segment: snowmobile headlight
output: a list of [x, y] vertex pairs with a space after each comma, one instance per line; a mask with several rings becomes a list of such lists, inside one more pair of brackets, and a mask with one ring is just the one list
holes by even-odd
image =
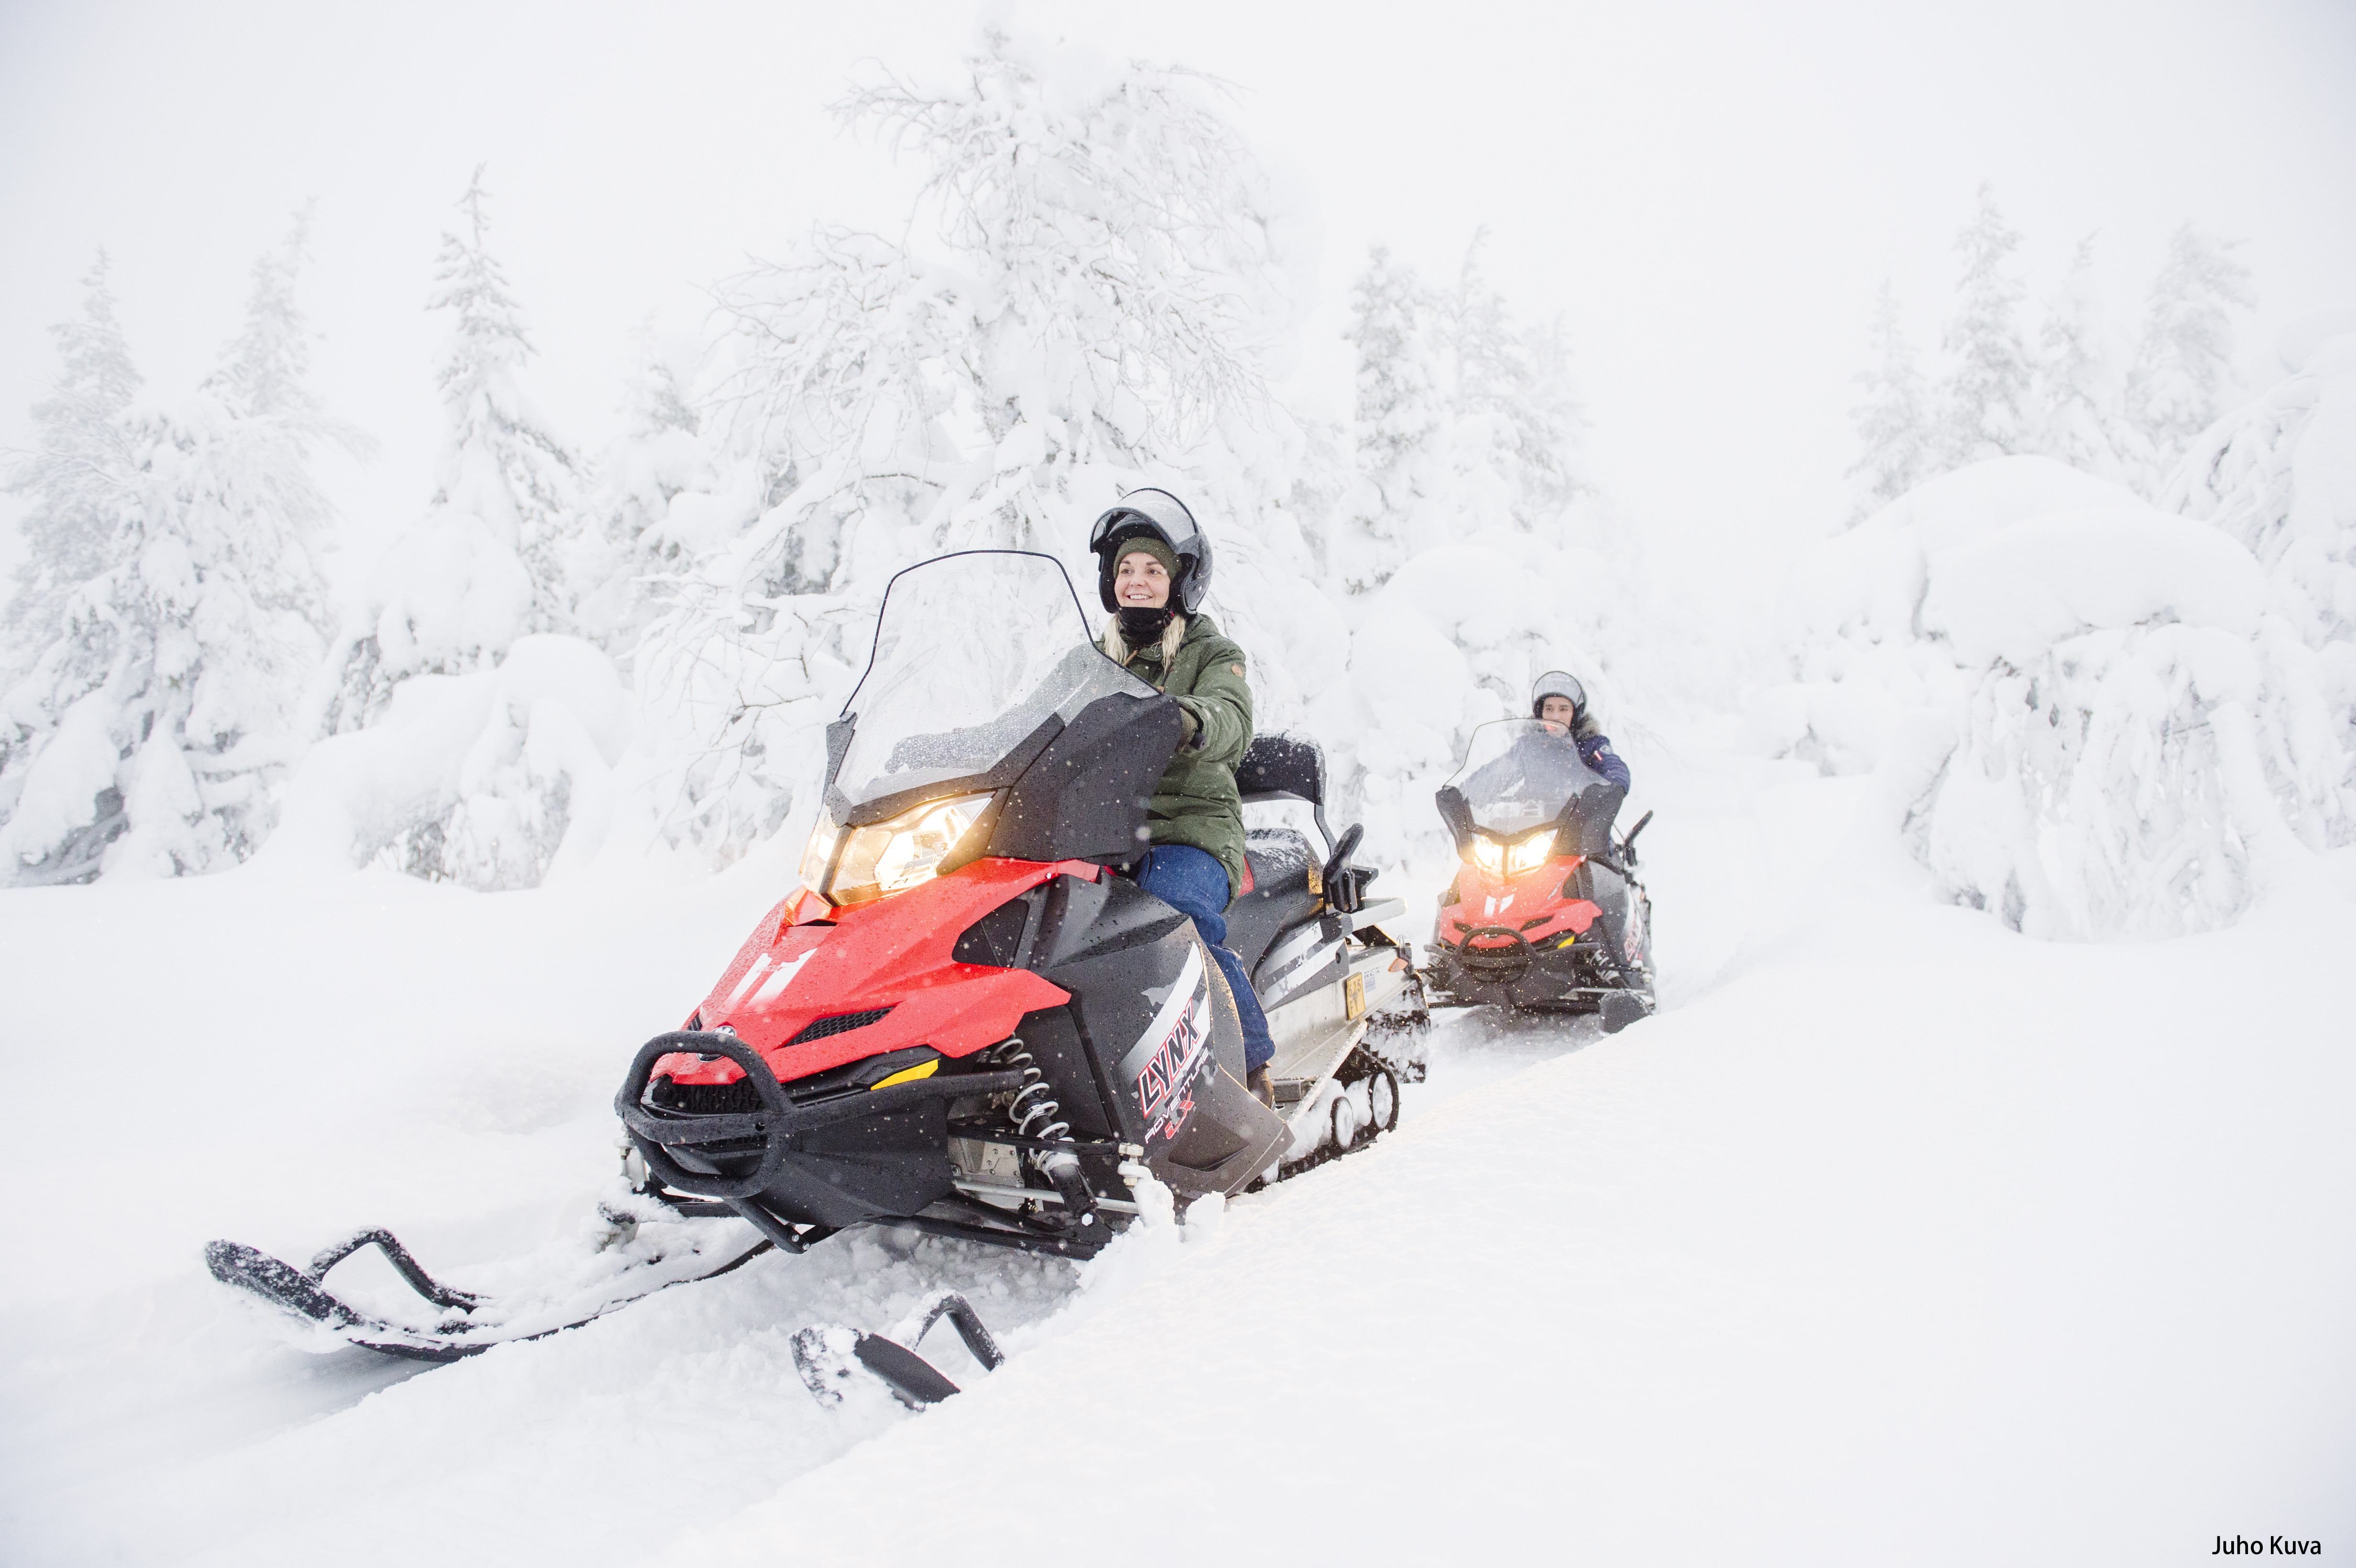
[[939, 865], [980, 818], [993, 796], [988, 792], [926, 803], [878, 825], [848, 830], [829, 895], [837, 905], [862, 902], [911, 888], [937, 875]]
[[1484, 834], [1476, 833], [1472, 837], [1471, 858], [1478, 868], [1493, 872], [1503, 870], [1505, 853], [1503, 846]]
[[814, 891], [821, 887], [841, 834], [841, 828], [822, 812], [809, 837], [799, 869], [799, 876], [804, 886]]
[[1521, 874], [1540, 866], [1551, 857], [1557, 836], [1555, 832], [1549, 831], [1525, 840], [1512, 848], [1506, 855], [1505, 869], [1510, 874]]

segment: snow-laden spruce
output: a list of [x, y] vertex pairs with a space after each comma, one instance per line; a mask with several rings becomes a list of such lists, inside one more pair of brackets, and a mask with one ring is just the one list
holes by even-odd
[[2248, 269], [2233, 256], [2233, 244], [2220, 242], [2189, 221], [2171, 233], [2166, 258], [2151, 289], [2143, 331], [2123, 394], [2126, 414], [2151, 448], [2139, 487], [2156, 496], [2200, 433], [2218, 420], [2235, 387], [2233, 362], [2237, 346], [2233, 314], [2255, 304]]
[[2152, 464], [2151, 441], [2126, 415], [2126, 389], [2133, 347], [2125, 332], [2111, 320], [2093, 278], [2093, 237], [2081, 240], [2064, 283], [2047, 299], [2035, 375], [2035, 422], [2027, 449], [2060, 460], [2079, 471], [2135, 488]]
[[2292, 323], [2283, 335], [2280, 353], [2289, 375], [2246, 406], [2206, 430], [2163, 492], [2162, 505], [2215, 523], [2249, 549], [2271, 574], [2283, 608], [2309, 644], [2327, 657], [2345, 680], [2356, 676], [2356, 306], [2312, 313]]
[[2312, 312], [2286, 326], [2279, 348], [2287, 376], [2251, 403], [2214, 424], [2199, 438], [2164, 491], [2164, 503], [2215, 525], [2248, 549], [2267, 573], [2270, 606], [2284, 623], [2284, 636], [2303, 645], [2304, 657], [2283, 653], [2276, 688], [2279, 744], [2267, 757], [2267, 777], [2309, 848], [2337, 848], [2356, 840], [2356, 306]]
[[1864, 391], [1863, 400], [1849, 411], [1863, 450], [1844, 476], [1858, 482], [1858, 499], [1852, 524], [1902, 495], [1926, 476], [1933, 459], [1930, 392], [1902, 327], [1901, 308], [1892, 283], [1884, 279], [1869, 334], [1872, 364], [1853, 379]]
[[17, 883], [84, 880], [100, 873], [168, 875], [213, 869], [250, 857], [272, 827], [277, 782], [301, 745], [297, 700], [321, 650], [327, 609], [314, 551], [330, 508], [308, 473], [312, 453], [326, 443], [359, 447], [359, 437], [329, 419], [304, 384], [312, 336], [294, 296], [308, 226], [300, 217], [284, 244], [255, 263], [243, 327], [198, 391], [174, 409], [138, 410], [133, 400], [139, 381], [114, 319], [102, 261], [91, 275], [83, 321], [56, 328], [65, 370], [53, 398], [35, 408], [39, 446], [12, 471], [11, 487], [32, 496], [27, 561], [7, 618], [14, 635], [0, 737], [0, 875]]
[[1357, 354], [1352, 432], [1355, 475], [1334, 513], [1326, 553], [1329, 574], [1354, 597], [1376, 592], [1412, 556], [1491, 528], [1525, 532], [1558, 546], [1571, 503], [1586, 487], [1580, 472], [1580, 417], [1559, 320], [1534, 326], [1519, 323], [1478, 266], [1483, 236], [1474, 237], [1451, 289], [1433, 289], [1376, 246], [1354, 289], [1350, 340]]
[[2222, 242], [2189, 220], [2174, 231], [2148, 292], [2139, 336], [2110, 314], [2093, 279], [2094, 237], [2081, 240], [2063, 283], [2041, 300], [2033, 351], [2019, 315], [2029, 292], [2008, 266], [2020, 240], [1982, 185], [1977, 214], [1954, 242], [1965, 261], [1941, 347], [1945, 365], [1934, 389], [1926, 389], [1902, 329], [1895, 294], [1885, 281], [1869, 330], [1869, 367], [1856, 378], [1866, 396], [1850, 412], [1861, 449], [1847, 475], [1858, 482], [1853, 524], [1939, 473], [2001, 455], [2041, 454], [2155, 498], [2192, 443], [2222, 411], [2234, 389], [2235, 314], [2254, 304], [2249, 272], [2233, 254], [2238, 242]]
[[587, 859], [613, 819], [618, 787], [612, 774], [631, 733], [619, 676], [599, 637], [618, 635], [627, 616], [626, 566], [613, 532], [616, 512], [590, 505], [587, 464], [535, 411], [519, 381], [533, 352], [525, 318], [488, 247], [488, 197], [480, 166], [457, 205], [462, 223], [444, 235], [428, 308], [450, 322], [435, 378], [447, 425], [434, 495], [424, 515], [380, 557], [323, 665], [312, 697], [319, 741], [291, 784], [285, 838], [272, 858], [342, 864], [372, 859], [412, 874], [487, 890], [536, 885], [556, 866]]
[[727, 859], [815, 804], [820, 735], [855, 678], [883, 587], [895, 571], [948, 549], [1038, 549], [1065, 560], [1095, 614], [1087, 525], [1125, 488], [1162, 484], [1188, 499], [1219, 551], [1211, 612], [1251, 655], [1262, 728], [1280, 727], [1342, 671], [1347, 643], [1338, 614], [1312, 584], [1315, 557], [1289, 505], [1305, 436], [1265, 395], [1264, 350], [1287, 318], [1263, 183], [1205, 80], [1145, 64], [1102, 71], [1059, 50], [987, 33], [958, 81], [937, 89], [882, 77], [837, 106], [846, 123], [880, 133], [930, 171], [907, 241], [823, 226], [789, 257], [729, 281], [720, 293], [726, 324], [702, 422], [703, 471], [669, 496], [638, 543], [670, 606], [650, 633], [636, 667], [667, 834]]
[[2026, 290], [2007, 265], [2020, 239], [1995, 206], [1991, 186], [1981, 185], [1976, 219], [1958, 236], [1954, 248], [1964, 257], [1955, 310], [1946, 327], [1942, 347], [1953, 360], [1941, 387], [1941, 411], [1936, 444], [1943, 464], [1950, 468], [2024, 451], [2031, 417], [2032, 358], [2016, 318]]

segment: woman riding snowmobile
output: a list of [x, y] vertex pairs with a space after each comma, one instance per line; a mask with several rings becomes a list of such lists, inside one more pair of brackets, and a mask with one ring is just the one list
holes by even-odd
[[[630, 1145], [585, 1254], [541, 1285], [488, 1297], [436, 1281], [385, 1231], [357, 1232], [300, 1266], [226, 1239], [207, 1248], [214, 1276], [359, 1346], [442, 1361], [575, 1327], [670, 1284], [727, 1272], [767, 1247], [797, 1254], [851, 1227], [880, 1225], [1064, 1257], [1092, 1256], [1141, 1206], [1152, 1181], [1180, 1194], [1231, 1194], [1357, 1147], [1397, 1124], [1404, 1031], [1376, 1029], [1420, 1011], [1403, 946], [1383, 930], [1406, 906], [1365, 896], [1372, 869], [1351, 863], [1360, 829], [1327, 830], [1323, 752], [1300, 737], [1240, 738], [1249, 708], [1240, 656], [1198, 613], [1128, 660], [1107, 657], [1060, 561], [1031, 551], [958, 551], [903, 570], [884, 590], [868, 665], [825, 735], [823, 783], [798, 887], [767, 912], [679, 1028], [645, 1041], [614, 1101]], [[1158, 607], [1132, 590], [1135, 609], [1183, 607], [1208, 572], [1208, 551], [1174, 499], [1135, 496], [1102, 526], [1108, 575], [1151, 576], [1154, 554], [1115, 548], [1128, 519], [1143, 517], [1180, 567]], [[814, 1393], [833, 1388], [837, 1347], [911, 1398], [931, 1399], [948, 1385], [890, 1340], [830, 1329], [796, 1335], [795, 1358]], [[370, 1245], [382, 1251], [422, 1303], [384, 1316], [336, 1296], [327, 1273]], [[1226, 908], [1237, 799], [1304, 804], [1326, 841], [1322, 859], [1297, 830], [1262, 830], [1245, 852], [1242, 896]], [[1247, 1086], [1244, 1005], [1277, 1041], [1272, 1107]], [[1147, 881], [1173, 860], [1209, 884], [1166, 899]], [[1237, 985], [1205, 933], [1239, 952], [1253, 980]]]
[[1140, 886], [1191, 917], [1230, 986], [1243, 1030], [1248, 1085], [1266, 1105], [1274, 1104], [1268, 1065], [1276, 1051], [1264, 1013], [1239, 956], [1227, 946], [1225, 912], [1245, 883], [1245, 833], [1235, 771], [1253, 736], [1253, 704], [1243, 651], [1199, 611], [1212, 576], [1210, 543], [1182, 502], [1160, 489], [1140, 489], [1100, 516], [1091, 528], [1090, 549], [1098, 557], [1100, 600], [1112, 614], [1102, 634], [1103, 651], [1178, 703], [1184, 738], [1152, 794], [1147, 820], [1152, 848], [1130, 873]]

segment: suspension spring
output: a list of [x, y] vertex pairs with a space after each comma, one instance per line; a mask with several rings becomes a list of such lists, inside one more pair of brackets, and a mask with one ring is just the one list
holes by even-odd
[[[1060, 1117], [1060, 1107], [1032, 1053], [1018, 1035], [991, 1049], [989, 1055], [995, 1066], [1020, 1070], [1024, 1080], [1009, 1104], [1009, 1115], [1022, 1136], [1051, 1142], [1068, 1138], [1070, 1128]], [[1064, 1200], [1062, 1223], [1082, 1232], [1098, 1226], [1095, 1195], [1088, 1187], [1077, 1157], [1067, 1148], [1033, 1152], [1034, 1167], [1049, 1179]]]
[[1012, 1036], [991, 1049], [991, 1063], [1002, 1069], [1017, 1069], [1023, 1074], [1023, 1083], [1016, 1091], [1007, 1111], [1020, 1136], [1047, 1141], [1067, 1138], [1070, 1130], [1068, 1124], [1059, 1118], [1060, 1105], [1032, 1053], [1019, 1036]]

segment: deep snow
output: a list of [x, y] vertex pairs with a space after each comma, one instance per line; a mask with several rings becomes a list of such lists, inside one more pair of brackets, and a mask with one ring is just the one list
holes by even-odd
[[[660, 1296], [588, 1328], [424, 1373], [354, 1351], [312, 1356], [202, 1274], [201, 1243], [223, 1234], [297, 1257], [359, 1221], [386, 1222], [457, 1283], [497, 1283], [515, 1256], [570, 1237], [614, 1167], [610, 1093], [632, 1045], [676, 1020], [789, 875], [789, 846], [705, 882], [578, 880], [566, 889], [484, 896], [371, 872], [318, 880], [261, 874], [0, 893], [20, 1195], [0, 1221], [3, 1556], [22, 1563], [809, 1563], [1564, 1560], [1662, 1563], [2168, 1563], [2206, 1558], [2221, 1532], [2356, 1541], [2356, 1081], [2345, 982], [2356, 877], [2282, 887], [2233, 931], [2134, 946], [2038, 943], [1930, 897], [1872, 781], [1740, 758], [1701, 730], [1630, 751], [1662, 814], [1646, 838], [1663, 965], [1664, 1013], [1608, 1040], [1588, 1026], [1450, 1016], [1402, 1128], [1373, 1149], [1177, 1227], [1138, 1231], [1087, 1268], [867, 1234]], [[969, 1290], [1012, 1354], [985, 1379], [944, 1328], [925, 1347], [969, 1392], [919, 1418], [876, 1399], [829, 1416], [798, 1386], [786, 1344], [809, 1321], [884, 1328], [940, 1285]]]

